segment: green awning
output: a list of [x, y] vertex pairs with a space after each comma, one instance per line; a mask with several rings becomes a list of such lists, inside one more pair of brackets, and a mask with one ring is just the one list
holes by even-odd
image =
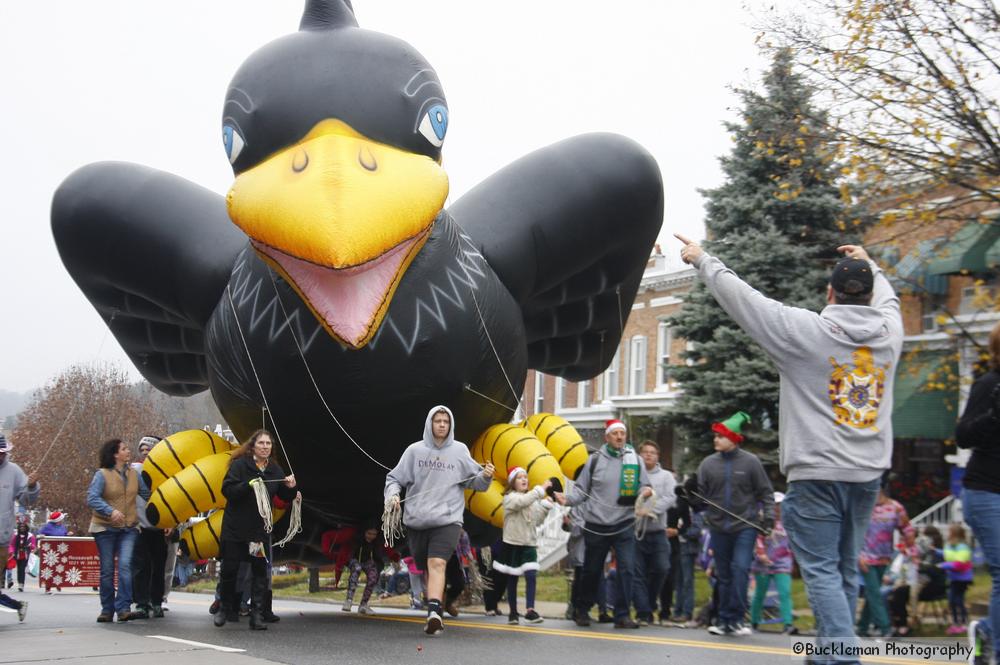
[[900, 260], [893, 263], [891, 270], [887, 271], [891, 283], [898, 292], [912, 293], [922, 291], [936, 295], [947, 295], [949, 278], [945, 275], [935, 274], [928, 274], [928, 262], [934, 259], [939, 248], [945, 245], [946, 238], [936, 238], [922, 241], [910, 252]]
[[958, 365], [956, 353], [947, 351], [921, 351], [917, 352], [904, 352], [895, 379], [892, 421], [894, 438], [904, 439], [908, 438], [953, 439], [958, 415]]
[[953, 236], [950, 241], [942, 245], [936, 250], [934, 259], [928, 263], [927, 273], [934, 275], [956, 274], [965, 271], [973, 273], [981, 273], [1000, 265], [1000, 246], [995, 246], [1000, 238], [1000, 224], [992, 223], [983, 224], [977, 221], [968, 223]]

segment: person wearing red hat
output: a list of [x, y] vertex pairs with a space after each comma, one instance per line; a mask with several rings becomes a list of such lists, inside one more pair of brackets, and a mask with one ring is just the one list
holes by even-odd
[[51, 511], [48, 516], [47, 521], [37, 532], [39, 536], [64, 536], [69, 535], [68, 527], [65, 524], [66, 513], [59, 511]]
[[605, 445], [593, 454], [574, 483], [571, 492], [564, 497], [566, 505], [581, 506], [584, 521], [584, 560], [583, 573], [574, 620], [580, 626], [590, 626], [589, 611], [595, 601], [598, 586], [602, 579], [604, 563], [610, 549], [614, 548], [617, 563], [615, 605], [615, 628], [638, 628], [639, 624], [630, 618], [634, 587], [636, 547], [634, 506], [639, 496], [647, 498], [653, 495], [648, 475], [635, 450], [626, 443], [628, 429], [621, 420], [613, 419], [606, 422]]
[[[34, 504], [40, 493], [40, 486], [35, 473], [28, 475], [16, 464], [9, 460], [9, 454], [12, 449], [12, 443], [0, 432], [0, 542], [8, 543], [11, 539], [15, 526], [15, 501], [23, 507]], [[0, 605], [16, 610], [20, 621], [24, 620], [27, 609], [27, 602], [20, 602], [0, 592]], [[0, 570], [5, 570], [8, 557], [7, 547], [0, 547]]]

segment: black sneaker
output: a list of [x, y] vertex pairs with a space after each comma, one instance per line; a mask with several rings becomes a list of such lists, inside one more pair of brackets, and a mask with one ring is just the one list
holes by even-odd
[[640, 624], [630, 618], [626, 618], [622, 620], [615, 621], [614, 626], [617, 629], [638, 629], [640, 626]]
[[527, 611], [524, 617], [526, 622], [532, 624], [538, 624], [543, 622], [545, 620], [533, 609], [528, 611]]
[[600, 612], [598, 619], [598, 623], [613, 623], [614, 621], [613, 617], [605, 612]]
[[149, 619], [149, 610], [144, 606], [139, 606], [136, 610], [130, 613], [129, 619], [132, 620], [145, 619]]
[[508, 617], [508, 625], [519, 625], [519, 616], [517, 612], [511, 612]]
[[432, 610], [428, 615], [424, 631], [428, 636], [439, 636], [443, 631], [443, 620], [440, 614]]
[[574, 621], [577, 626], [586, 627], [591, 626], [591, 619], [588, 613], [577, 611], [574, 617]]
[[[215, 615], [219, 610], [221, 605], [221, 601], [219, 599], [215, 599], [211, 604], [209, 608], [209, 614]], [[161, 610], [163, 609], [161, 605]]]

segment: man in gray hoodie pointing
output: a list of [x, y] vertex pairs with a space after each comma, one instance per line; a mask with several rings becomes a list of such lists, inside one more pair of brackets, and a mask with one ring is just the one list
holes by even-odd
[[447, 562], [456, 548], [462, 530], [465, 487], [480, 491], [488, 489], [495, 469], [490, 462], [482, 468], [471, 456], [465, 444], [454, 439], [454, 417], [446, 406], [435, 406], [428, 412], [422, 439], [408, 446], [396, 466], [387, 474], [384, 495], [386, 505], [399, 505], [401, 489], [407, 491], [403, 523], [407, 528], [407, 539], [416, 564], [427, 572], [428, 615], [425, 631], [428, 635], [438, 635], [443, 629], [441, 601], [443, 597]]
[[788, 306], [762, 295], [695, 243], [677, 234], [683, 245], [680, 258], [695, 267], [711, 293], [733, 320], [761, 346], [777, 367], [780, 376], [779, 419], [780, 465], [789, 482], [782, 516], [817, 622], [819, 647], [844, 639], [853, 644], [853, 618], [857, 595], [857, 558], [878, 492], [881, 474], [890, 467], [892, 448], [892, 400], [894, 377], [902, 347], [903, 329], [899, 301], [887, 279], [861, 246], [845, 245], [837, 249], [846, 256], [835, 265], [827, 292], [827, 306], [819, 313]]

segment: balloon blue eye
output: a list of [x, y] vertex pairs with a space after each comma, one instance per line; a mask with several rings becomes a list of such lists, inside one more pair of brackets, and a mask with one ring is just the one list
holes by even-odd
[[418, 129], [423, 136], [435, 147], [441, 147], [447, 131], [448, 121], [448, 109], [444, 106], [439, 104], [431, 107], [427, 112], [421, 121]]
[[241, 135], [231, 126], [225, 125], [223, 128], [223, 141], [227, 156], [231, 164], [235, 162], [245, 143]]

